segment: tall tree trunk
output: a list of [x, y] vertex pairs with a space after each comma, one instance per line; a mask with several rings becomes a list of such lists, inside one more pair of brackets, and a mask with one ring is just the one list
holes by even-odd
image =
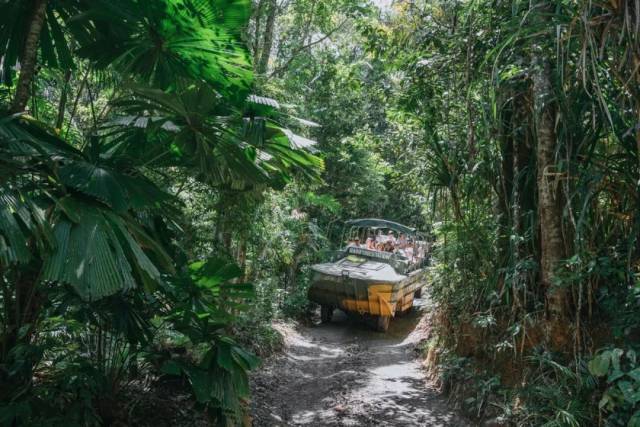
[[505, 110], [500, 125], [501, 155], [500, 175], [498, 181], [498, 203], [499, 221], [498, 240], [499, 262], [501, 266], [508, 265], [508, 261], [510, 256], [510, 237], [513, 227], [512, 215], [514, 168], [514, 135], [513, 104], [509, 102], [509, 106]]
[[[520, 237], [525, 237], [527, 227], [532, 227], [531, 213], [535, 207], [535, 189], [534, 185], [535, 179], [532, 161], [534, 157], [532, 143], [532, 128], [529, 124], [528, 110], [529, 102], [524, 94], [517, 97], [514, 102], [514, 123], [521, 124], [514, 129], [514, 158], [513, 173], [514, 179], [512, 212], [514, 232]], [[531, 254], [532, 250], [527, 248], [517, 238], [515, 248], [518, 259], [523, 259]]]
[[64, 83], [62, 89], [58, 107], [58, 111], [55, 128], [61, 130], [62, 126], [64, 122], [64, 118], [68, 96], [68, 88], [71, 76], [71, 70], [66, 70], [64, 77]]
[[261, 27], [264, 4], [266, 0], [258, 0], [254, 10], [255, 15], [254, 22], [254, 30], [252, 43], [254, 64], [257, 64], [259, 59]]
[[464, 223], [464, 216], [462, 210], [461, 204], [458, 193], [458, 188], [456, 184], [452, 184], [450, 187], [450, 192], [452, 200], [454, 215], [456, 222], [460, 223]]
[[521, 94], [514, 96], [511, 126], [513, 147], [512, 172], [512, 190], [510, 211], [511, 215], [511, 232], [516, 236], [511, 245], [512, 255], [511, 266], [515, 274], [512, 285], [512, 292], [519, 305], [526, 310], [529, 302], [527, 297], [529, 291], [537, 288], [528, 286], [535, 283], [535, 279], [528, 271], [517, 267], [518, 263], [531, 257], [533, 250], [530, 245], [531, 241], [525, 239], [528, 229], [533, 226], [531, 219], [531, 213], [534, 207], [535, 179], [534, 171], [530, 163], [533, 156], [531, 142], [531, 128], [527, 124], [529, 111], [526, 96]]
[[232, 190], [224, 189], [219, 193], [219, 199], [216, 205], [216, 218], [215, 222], [216, 236], [216, 245], [218, 249], [222, 249], [225, 254], [229, 256], [234, 257], [232, 250], [232, 225], [233, 221], [232, 217], [235, 203], [234, 196]]
[[[498, 279], [500, 292], [501, 297], [507, 290], [506, 284], [507, 269], [513, 266], [513, 262], [515, 255], [512, 250], [513, 218], [512, 212], [513, 198], [514, 148], [514, 141], [512, 129], [513, 114], [511, 104], [505, 109], [500, 125], [499, 133], [501, 157], [500, 171], [496, 186], [497, 196], [497, 211], [498, 217], [497, 240], [497, 258], [495, 266], [497, 268], [502, 269]], [[514, 301], [513, 307], [517, 307], [521, 305], [515, 288], [513, 293]]]
[[246, 233], [241, 233], [238, 239], [237, 246], [236, 257], [236, 261], [242, 272], [242, 276], [238, 279], [241, 281], [246, 281], [247, 273], [246, 269], [247, 259], [247, 238]]
[[558, 182], [560, 178], [556, 169], [556, 153], [557, 143], [555, 131], [555, 121], [556, 115], [550, 76], [550, 66], [548, 60], [538, 57], [533, 60], [535, 69], [533, 77], [533, 90], [536, 119], [537, 155], [538, 214], [539, 218], [541, 255], [540, 264], [542, 284], [545, 290], [549, 314], [552, 321], [562, 321], [566, 316], [567, 291], [553, 284], [554, 275], [559, 263], [565, 256], [562, 229], [561, 187]]
[[265, 74], [267, 71], [272, 48], [275, 29], [275, 22], [277, 14], [277, 0], [269, 0], [268, 6], [267, 19], [264, 31], [261, 53], [259, 62], [257, 63], [256, 72], [259, 74]]
[[33, 13], [29, 25], [25, 42], [24, 50], [20, 59], [20, 73], [19, 78], [11, 108], [11, 111], [15, 113], [24, 111], [28, 101], [31, 85], [35, 72], [39, 40], [44, 23], [47, 4], [47, 0], [35, 0], [33, 4]]

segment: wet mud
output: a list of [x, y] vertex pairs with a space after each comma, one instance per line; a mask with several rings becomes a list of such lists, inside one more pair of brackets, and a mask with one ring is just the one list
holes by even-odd
[[289, 426], [296, 425], [319, 426], [466, 426], [470, 424], [449, 407], [443, 397], [431, 387], [417, 357], [416, 348], [427, 335], [427, 326], [424, 322], [425, 302], [416, 299], [417, 306], [406, 316], [393, 320], [387, 333], [374, 332], [364, 323], [336, 310], [331, 323], [305, 326], [278, 325], [286, 340], [286, 352], [271, 359], [252, 377], [252, 420], [254, 426]]

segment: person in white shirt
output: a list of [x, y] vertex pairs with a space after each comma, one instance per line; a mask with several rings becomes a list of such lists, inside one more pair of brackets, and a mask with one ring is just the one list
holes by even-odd
[[405, 234], [401, 233], [400, 234], [397, 243], [398, 247], [402, 249], [406, 248], [407, 246], [407, 238]]
[[407, 245], [404, 249], [404, 254], [409, 261], [412, 262], [413, 260], [414, 253], [414, 249], [412, 245]]
[[387, 241], [388, 241], [394, 245], [395, 247], [396, 241], [393, 230], [389, 230], [387, 237]]
[[374, 239], [373, 237], [368, 237], [365, 244], [365, 248], [369, 250], [374, 250], [376, 249]]

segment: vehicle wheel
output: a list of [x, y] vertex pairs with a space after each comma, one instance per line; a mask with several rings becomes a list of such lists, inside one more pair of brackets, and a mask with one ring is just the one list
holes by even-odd
[[422, 292], [422, 287], [421, 287], [417, 289], [414, 294], [414, 298], [421, 298]]
[[334, 308], [326, 305], [322, 305], [321, 308], [321, 322], [323, 323], [327, 323], [331, 322], [332, 317]]
[[401, 313], [402, 316], [404, 316], [408, 314], [412, 311], [413, 307], [413, 303], [412, 305], [408, 307], [404, 310]]
[[376, 329], [381, 332], [385, 332], [388, 330], [390, 322], [390, 316], [378, 316], [376, 320]]

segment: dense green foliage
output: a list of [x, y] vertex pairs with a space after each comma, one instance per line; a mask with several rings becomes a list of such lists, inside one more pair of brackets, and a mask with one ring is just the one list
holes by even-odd
[[[638, 217], [640, 85], [639, 7], [634, 1], [458, 1], [444, 0], [398, 1], [382, 10], [362, 4], [328, 1], [299, 3], [283, 10], [277, 31], [284, 39], [275, 53], [266, 90], [302, 107], [305, 116], [325, 126], [313, 130], [327, 161], [324, 184], [314, 190], [339, 202], [341, 211], [312, 213], [323, 228], [355, 216], [382, 216], [433, 230], [437, 237], [436, 262], [431, 273], [431, 294], [440, 309], [434, 315], [438, 334], [429, 345], [429, 359], [447, 389], [471, 415], [519, 425], [637, 425], [639, 407], [636, 354], [640, 327]], [[596, 367], [609, 357], [616, 361], [610, 372]]]
[[3, 80], [0, 132], [0, 425], [103, 425], [136, 421], [126, 418], [131, 411], [123, 400], [145, 377], [167, 382], [173, 376], [187, 382], [197, 403], [211, 421], [219, 425], [238, 424], [244, 415], [249, 391], [247, 373], [257, 366], [257, 359], [231, 338], [230, 332], [255, 295], [253, 286], [244, 282], [245, 273], [223, 251], [195, 246], [185, 238], [184, 230], [203, 222], [190, 216], [192, 187], [208, 195], [281, 188], [295, 176], [311, 181], [317, 179], [324, 162], [306, 150], [314, 144], [285, 127], [295, 120], [255, 95], [250, 55], [241, 37], [252, 12], [248, 1], [162, 1], [149, 3], [132, 0], [123, 2], [45, 1], [4, 2], [0, 3]]

